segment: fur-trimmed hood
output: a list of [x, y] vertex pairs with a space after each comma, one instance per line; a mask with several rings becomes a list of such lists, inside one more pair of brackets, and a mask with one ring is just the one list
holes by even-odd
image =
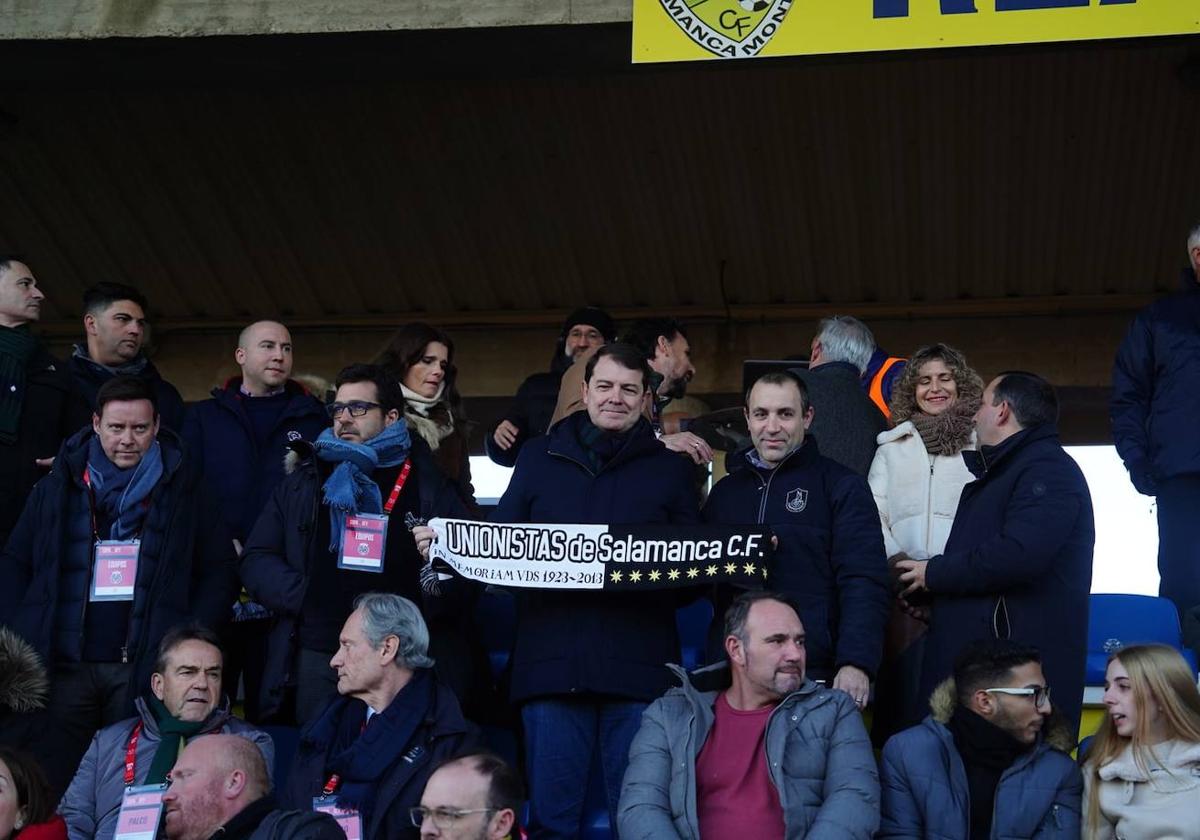
[[[930, 698], [929, 705], [932, 719], [944, 726], [948, 723], [958, 703], [955, 681], [952, 677], [946, 679], [936, 687]], [[1068, 754], [1077, 747], [1076, 741], [1062, 717], [1054, 710], [1043, 729], [1041, 737], [1049, 747]]]
[[18, 713], [27, 713], [37, 711], [45, 707], [49, 686], [47, 672], [40, 658], [32, 645], [7, 628], [0, 628], [0, 704]]

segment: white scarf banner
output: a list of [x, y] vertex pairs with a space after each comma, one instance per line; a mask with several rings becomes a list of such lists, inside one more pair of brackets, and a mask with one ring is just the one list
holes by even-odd
[[429, 522], [436, 535], [429, 554], [435, 568], [445, 568], [465, 578], [499, 586], [571, 590], [642, 590], [701, 585], [722, 582], [753, 588], [763, 586], [773, 551], [770, 529], [760, 526], [717, 526], [537, 524], [504, 524], [440, 518]]

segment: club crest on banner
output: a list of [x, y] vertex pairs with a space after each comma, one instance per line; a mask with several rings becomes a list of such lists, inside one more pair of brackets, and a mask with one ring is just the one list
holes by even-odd
[[787, 493], [785, 504], [787, 511], [794, 513], [800, 513], [806, 508], [808, 496], [808, 491], [801, 488], [797, 488]]
[[794, 0], [659, 0], [664, 10], [681, 30], [694, 42], [719, 58], [743, 58], [756, 56], [777, 32]]

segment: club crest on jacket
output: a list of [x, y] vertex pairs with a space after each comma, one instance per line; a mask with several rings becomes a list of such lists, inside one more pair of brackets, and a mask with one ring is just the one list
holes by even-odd
[[788, 511], [794, 513], [800, 513], [806, 508], [808, 497], [808, 491], [801, 488], [797, 488], [788, 492], [785, 502], [785, 506]]

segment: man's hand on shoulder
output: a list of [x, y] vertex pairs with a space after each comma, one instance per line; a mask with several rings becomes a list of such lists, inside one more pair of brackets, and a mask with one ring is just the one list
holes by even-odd
[[690, 432], [681, 432], [674, 434], [665, 434], [659, 439], [669, 450], [688, 455], [697, 464], [707, 464], [713, 460], [713, 452], [708, 443], [698, 436]]
[[865, 707], [869, 696], [870, 681], [868, 675], [860, 669], [851, 665], [844, 665], [838, 671], [832, 683], [832, 688], [847, 693], [855, 702], [860, 709]]

